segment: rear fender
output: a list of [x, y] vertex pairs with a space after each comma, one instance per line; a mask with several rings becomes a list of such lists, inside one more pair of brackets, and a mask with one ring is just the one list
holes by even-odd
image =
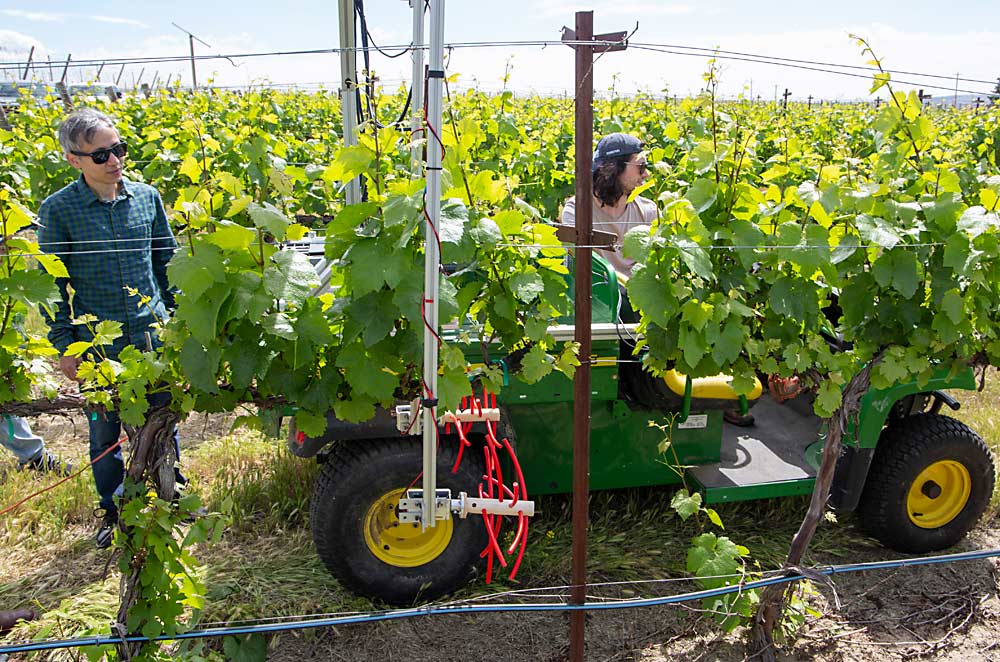
[[[972, 390], [977, 387], [973, 370], [969, 369], [950, 379], [946, 373], [933, 377], [927, 384], [919, 386], [914, 382], [899, 384], [883, 390], [870, 389], [862, 398], [857, 427], [851, 424], [845, 436], [843, 447], [838, 461], [830, 495], [830, 505], [839, 511], [850, 511], [856, 509], [861, 497], [878, 441], [894, 407], [910, 396], [926, 395], [928, 400], [937, 402], [936, 406], [940, 408], [940, 399], [932, 395], [936, 391], [950, 389]], [[898, 408], [895, 415], [911, 415], [920, 412], [908, 411]], [[917, 399], [920, 403], [926, 400]]]
[[298, 430], [294, 422], [294, 418], [290, 419], [288, 430], [287, 445], [292, 454], [304, 458], [314, 457], [325, 447], [334, 441], [352, 441], [400, 437], [394, 414], [382, 407], [377, 407], [374, 416], [370, 419], [359, 423], [343, 421], [337, 418], [331, 409], [327, 414], [327, 430], [319, 437], [310, 437]]

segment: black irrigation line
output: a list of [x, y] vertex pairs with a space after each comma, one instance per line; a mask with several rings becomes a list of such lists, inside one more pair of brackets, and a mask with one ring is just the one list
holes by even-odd
[[300, 621], [198, 629], [173, 635], [163, 635], [155, 637], [102, 635], [37, 641], [0, 647], [0, 654], [4, 654], [128, 643], [145, 643], [214, 637], [270, 633], [429, 616], [508, 612], [591, 611], [671, 605], [808, 579], [814, 579], [816, 575], [827, 576], [839, 574], [984, 559], [1000, 556], [1000, 549], [985, 549], [968, 552], [936, 556], [827, 566], [810, 570], [808, 574], [793, 572], [783, 575], [714, 589], [690, 592], [666, 597], [629, 599], [613, 602], [589, 602], [582, 604], [550, 603], [474, 604], [446, 604], [335, 617], [306, 619]]

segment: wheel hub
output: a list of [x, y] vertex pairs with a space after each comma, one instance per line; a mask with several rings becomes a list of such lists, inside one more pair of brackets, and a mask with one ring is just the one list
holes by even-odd
[[438, 520], [435, 527], [422, 530], [419, 523], [400, 523], [398, 515], [398, 504], [405, 491], [401, 488], [389, 492], [373, 502], [366, 515], [364, 523], [364, 535], [366, 544], [373, 555], [387, 564], [398, 567], [417, 567], [433, 561], [447, 548], [451, 540], [453, 531], [453, 519]]
[[962, 463], [952, 460], [942, 460], [927, 466], [914, 480], [907, 496], [907, 512], [912, 523], [920, 528], [933, 529], [946, 525], [961, 513], [970, 498], [972, 481], [968, 470]]

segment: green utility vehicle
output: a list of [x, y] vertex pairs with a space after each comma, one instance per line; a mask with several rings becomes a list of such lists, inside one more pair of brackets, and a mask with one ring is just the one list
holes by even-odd
[[[590, 485], [595, 490], [680, 483], [680, 478], [664, 466], [657, 451], [664, 432], [648, 424], [676, 412], [671, 442], [689, 485], [699, 487], [707, 504], [811, 493], [821, 458], [824, 433], [808, 392], [780, 403], [761, 387], [742, 403], [724, 378], [691, 380], [675, 374], [666, 379], [653, 377], [633, 362], [631, 327], [617, 322], [620, 292], [616, 274], [604, 260], [594, 257]], [[408, 604], [452, 591], [470, 579], [484, 563], [481, 553], [490, 541], [481, 518], [454, 516], [426, 529], [400, 516], [399, 502], [422, 470], [422, 437], [400, 431], [395, 413], [383, 409], [361, 425], [339, 421], [330, 413], [326, 434], [312, 439], [292, 428], [288, 443], [294, 455], [318, 458], [323, 464], [311, 500], [311, 525], [319, 556], [343, 585], [359, 593], [394, 604]], [[940, 413], [942, 407], [960, 408], [944, 389], [974, 389], [972, 370], [951, 379], [943, 374], [923, 386], [905, 382], [865, 394], [857, 426], [848, 431], [836, 471], [830, 502], [841, 511], [857, 510], [866, 528], [882, 543], [901, 552], [918, 553], [953, 546], [975, 525], [988, 503], [994, 487], [994, 461], [984, 441], [967, 426]], [[512, 379], [497, 396], [501, 416], [496, 436], [508, 438], [516, 452], [530, 496], [572, 492], [573, 382], [556, 372], [531, 386]], [[456, 473], [451, 473], [459, 450], [459, 438], [441, 429], [438, 453], [437, 487], [475, 495], [485, 472], [481, 449], [468, 448]], [[572, 325], [551, 329], [556, 340], [573, 339]], [[473, 443], [483, 434], [482, 424], [476, 424], [468, 436]]]

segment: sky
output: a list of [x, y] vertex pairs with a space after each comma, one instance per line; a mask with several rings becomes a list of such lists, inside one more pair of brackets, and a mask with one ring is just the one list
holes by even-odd
[[[699, 93], [712, 49], [718, 49], [719, 91], [725, 98], [739, 95], [770, 100], [789, 90], [791, 99], [855, 100], [869, 98], [870, 74], [829, 64], [863, 67], [870, 58], [849, 34], [865, 37], [887, 69], [907, 72], [892, 75], [900, 90], [923, 88], [937, 99], [951, 99], [955, 92], [987, 95], [1000, 75], [1000, 2], [911, 0], [907, 3], [852, 0], [832, 2], [741, 2], [737, 0], [620, 0], [599, 4], [566, 0], [445, 0], [445, 43], [536, 41], [558, 41], [563, 25], [573, 26], [575, 11], [593, 10], [595, 32], [633, 31], [627, 51], [603, 54], [594, 65], [595, 90], [600, 94], [646, 92], [682, 96]], [[338, 48], [340, 39], [336, 2], [312, 0], [288, 2], [152, 2], [108, 0], [98, 3], [0, 0], [0, 68], [0, 81], [21, 78], [11, 63], [25, 62], [33, 45], [35, 62], [45, 64], [28, 75], [47, 81], [51, 71], [57, 80], [68, 55], [75, 61], [161, 56], [173, 57], [189, 55], [188, 31], [201, 41], [195, 43], [196, 55], [265, 53]], [[453, 47], [446, 63], [448, 75], [458, 74], [456, 87], [561, 95], [573, 89], [573, 50], [566, 46], [552, 44], [540, 46]], [[196, 63], [199, 84], [243, 86], [262, 83], [336, 89], [340, 75], [339, 55], [330, 53], [203, 60]], [[407, 0], [366, 0], [365, 14], [372, 40], [380, 46], [405, 46], [411, 42], [412, 11]], [[109, 64], [100, 72], [101, 82], [145, 82], [175, 80], [191, 85], [190, 61], [127, 65]], [[408, 54], [392, 60], [373, 52], [370, 67], [390, 90], [409, 83], [412, 65]], [[96, 65], [68, 69], [69, 83], [91, 81], [99, 74]], [[817, 62], [787, 66], [745, 61], [763, 56]], [[866, 77], [840, 75], [817, 69], [855, 73]]]

